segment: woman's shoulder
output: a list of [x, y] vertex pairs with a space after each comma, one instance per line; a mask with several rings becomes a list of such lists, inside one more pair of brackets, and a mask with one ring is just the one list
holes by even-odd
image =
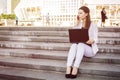
[[96, 23], [92, 21], [91, 24], [91, 26], [97, 27], [97, 24]]
[[91, 23], [90, 27], [93, 29], [96, 29], [97, 27], [96, 23], [92, 22]]

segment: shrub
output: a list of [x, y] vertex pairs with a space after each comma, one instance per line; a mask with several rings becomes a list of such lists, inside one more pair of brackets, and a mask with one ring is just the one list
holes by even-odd
[[0, 19], [15, 19], [16, 18], [15, 14], [1, 14], [0, 17]]

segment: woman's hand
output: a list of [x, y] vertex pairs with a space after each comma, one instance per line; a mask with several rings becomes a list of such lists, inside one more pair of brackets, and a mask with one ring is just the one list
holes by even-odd
[[85, 43], [89, 44], [93, 44], [94, 42], [94, 40], [92, 39], [90, 39]]

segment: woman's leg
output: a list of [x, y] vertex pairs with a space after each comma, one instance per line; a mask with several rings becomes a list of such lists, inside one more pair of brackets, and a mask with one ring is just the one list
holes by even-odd
[[67, 61], [67, 66], [72, 66], [76, 53], [77, 49], [77, 44], [72, 44], [69, 51]]
[[77, 47], [77, 51], [74, 65], [71, 75], [71, 78], [76, 78], [77, 77], [78, 69], [80, 63], [83, 57], [84, 53], [84, 43], [79, 43]]
[[83, 43], [79, 43], [77, 47], [77, 49], [75, 61], [74, 65], [75, 67], [79, 67], [79, 65], [83, 57], [85, 49], [84, 48], [85, 44]]
[[79, 67], [84, 55], [88, 57], [90, 57], [94, 56], [93, 52], [91, 47], [83, 43], [79, 43], [77, 47], [77, 50], [76, 57], [73, 69], [72, 73], [73, 75], [78, 73], [77, 72], [77, 71]]
[[85, 47], [85, 51], [84, 56], [88, 57], [92, 57], [96, 55], [93, 53], [92, 47], [91, 47], [87, 45], [85, 46], [83, 47]]
[[71, 68], [72, 65], [75, 57], [77, 48], [77, 44], [72, 44], [69, 51], [67, 61], [67, 67], [66, 74], [70, 74]]

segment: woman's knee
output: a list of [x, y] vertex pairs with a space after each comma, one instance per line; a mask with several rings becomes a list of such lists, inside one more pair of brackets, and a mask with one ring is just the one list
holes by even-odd
[[84, 43], [78, 43], [78, 46], [76, 47], [81, 48], [82, 47], [83, 48], [84, 47]]
[[88, 53], [83, 55], [86, 57], [89, 57], [90, 58], [95, 56], [95, 54], [93, 53]]
[[76, 47], [77, 47], [77, 44], [75, 43], [74, 42], [71, 46], [71, 48]]

